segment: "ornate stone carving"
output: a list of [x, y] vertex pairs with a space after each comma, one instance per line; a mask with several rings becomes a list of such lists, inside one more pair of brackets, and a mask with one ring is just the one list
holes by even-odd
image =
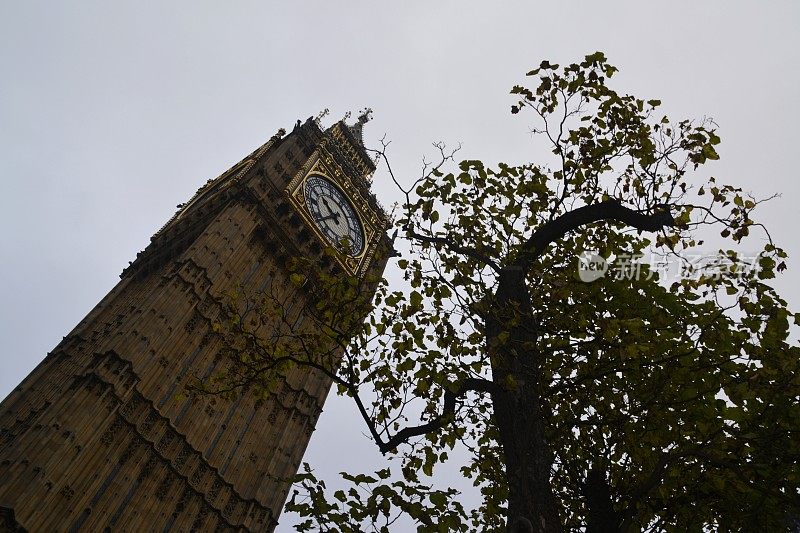
[[220, 479], [215, 479], [209, 492], [209, 498], [212, 502], [216, 499], [220, 492], [223, 486], [223, 484]]
[[203, 476], [203, 466], [199, 464], [192, 474], [189, 482], [193, 486], [197, 488], [199, 486]]
[[155, 447], [158, 452], [163, 455], [169, 446], [173, 439], [173, 433], [168, 430], [164, 435], [160, 438]]
[[176, 479], [173, 474], [167, 473], [164, 478], [161, 482], [156, 490], [156, 497], [161, 500], [165, 499], [168, 493], [174, 479]]
[[109, 445], [113, 442], [114, 438], [118, 436], [124, 425], [124, 424], [120, 418], [115, 418], [114, 422], [113, 422], [103, 434], [100, 439], [100, 442], [105, 445]]
[[188, 444], [184, 444], [175, 460], [175, 465], [178, 470], [181, 471], [185, 465], [188, 459], [191, 452], [190, 448]]
[[137, 439], [133, 439], [129, 444], [125, 450], [118, 458], [119, 464], [123, 464], [128, 462], [132, 456], [136, 451], [140, 444]]
[[158, 463], [157, 458], [153, 455], [148, 453], [148, 460], [142, 468], [139, 473], [137, 477], [137, 482], [140, 483], [148, 476], [150, 475]]
[[208, 510], [204, 505], [200, 510], [192, 526], [192, 530], [200, 530], [203, 526], [208, 515]]
[[65, 484], [59, 492], [60, 495], [66, 499], [71, 499], [74, 494], [74, 490], [69, 487], [71, 486]]
[[144, 421], [142, 425], [140, 430], [143, 435], [148, 436], [153, 427], [160, 418], [160, 416], [154, 411], [150, 411]]

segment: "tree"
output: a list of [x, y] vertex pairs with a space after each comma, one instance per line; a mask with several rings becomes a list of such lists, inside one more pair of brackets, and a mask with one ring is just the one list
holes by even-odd
[[[718, 135], [711, 120], [673, 122], [657, 113], [660, 102], [619, 94], [607, 84], [617, 70], [598, 52], [564, 68], [546, 61], [529, 73], [533, 86], [512, 88], [519, 101], [511, 109], [539, 121], [533, 132], [549, 146], [553, 158], [540, 164], [487, 166], [479, 160], [464, 160], [450, 173], [456, 153], [436, 144], [441, 159], [408, 188], [391, 172], [385, 144], [376, 152], [405, 196], [397, 222], [398, 267], [406, 284], [391, 288], [386, 281], [343, 279], [298, 262], [293, 280], [320, 295], [312, 324], [286, 322], [275, 338], [265, 340], [249, 330], [247, 314], [284, 316], [284, 302], [265, 294], [244, 308], [234, 302], [218, 329], [229, 338], [230, 369], [197, 390], [231, 394], [246, 386], [268, 390], [272, 378], [286, 365], [305, 365], [330, 375], [341, 393], [353, 398], [376, 445], [394, 460], [373, 474], [343, 474], [354, 488], [329, 495], [308, 467], [298, 477], [299, 487], [287, 507], [308, 517], [302, 529], [358, 531], [368, 523], [386, 531], [398, 512], [412, 517], [423, 531], [475, 530], [552, 532], [583, 528], [589, 531], [676, 530], [786, 530], [800, 511], [800, 349], [789, 341], [792, 328], [800, 319], [767, 282], [785, 268], [785, 253], [752, 217], [761, 200], [700, 175], [700, 166], [717, 158]], [[456, 446], [468, 450], [470, 458], [461, 471], [482, 491], [482, 506], [468, 512], [459, 502], [456, 490], [434, 490], [425, 481]], [[684, 267], [688, 274], [671, 281], [638, 257], [649, 251]], [[580, 257], [620, 268], [593, 281], [583, 281], [577, 272]], [[713, 264], [696, 264], [705, 239], [718, 244]], [[759, 245], [754, 265], [737, 248]]]

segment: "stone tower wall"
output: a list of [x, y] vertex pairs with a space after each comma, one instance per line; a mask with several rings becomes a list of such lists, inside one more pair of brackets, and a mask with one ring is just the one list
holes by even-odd
[[[290, 256], [323, 257], [319, 243], [285, 200], [284, 187], [312, 154], [325, 134], [310, 120], [284, 138], [278, 135], [201, 191], [194, 202], [154, 236], [151, 243], [124, 272], [121, 281], [0, 405], [0, 502], [7, 528], [22, 527], [30, 531], [158, 531], [273, 530], [290, 486], [287, 480], [296, 472], [331, 384], [324, 374], [303, 368], [288, 371], [271, 396], [259, 399], [247, 391], [231, 401], [214, 398], [189, 399], [182, 391], [192, 378], [210, 376], [224, 365], [219, 336], [211, 329], [226, 295], [235, 290], [251, 294], [266, 291], [294, 302], [291, 312], [301, 318], [307, 295], [289, 283], [285, 263]], [[382, 271], [383, 260], [376, 260], [372, 268]], [[385, 235], [380, 242], [385, 257]]]

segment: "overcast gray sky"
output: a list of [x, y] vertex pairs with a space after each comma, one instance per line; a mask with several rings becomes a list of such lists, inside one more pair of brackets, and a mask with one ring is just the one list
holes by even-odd
[[[568, 63], [600, 49], [621, 69], [614, 86], [642, 97], [661, 99], [672, 118], [711, 116], [717, 120], [723, 141], [720, 160], [702, 171], [761, 195], [783, 192], [762, 214], [776, 240], [791, 254], [790, 269], [778, 283], [795, 309], [800, 308], [797, 163], [800, 119], [800, 2], [586, 2], [348, 2], [188, 1], [177, 2], [0, 0], [0, 215], [4, 229], [0, 234], [0, 399], [7, 394], [117, 281], [120, 272], [181, 203], [208, 179], [216, 176], [280, 129], [330, 107], [332, 120], [368, 105], [376, 111], [365, 135], [369, 144], [386, 133], [392, 141], [393, 166], [400, 176], [417, 176], [421, 159], [433, 141], [463, 142], [463, 157], [522, 162], [533, 156], [526, 117], [509, 115], [509, 88], [544, 58]], [[331, 398], [306, 458], [333, 473], [379, 459], [345, 400]], [[375, 190], [385, 205], [396, 199], [385, 175], [377, 173]]]

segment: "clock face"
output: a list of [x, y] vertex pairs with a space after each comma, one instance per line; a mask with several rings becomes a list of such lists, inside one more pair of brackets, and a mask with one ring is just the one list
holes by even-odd
[[311, 175], [305, 180], [304, 193], [306, 203], [314, 221], [328, 241], [335, 246], [340, 247], [346, 242], [349, 247], [350, 256], [358, 256], [364, 248], [364, 232], [354, 209], [348, 199], [332, 182], [320, 175]]

